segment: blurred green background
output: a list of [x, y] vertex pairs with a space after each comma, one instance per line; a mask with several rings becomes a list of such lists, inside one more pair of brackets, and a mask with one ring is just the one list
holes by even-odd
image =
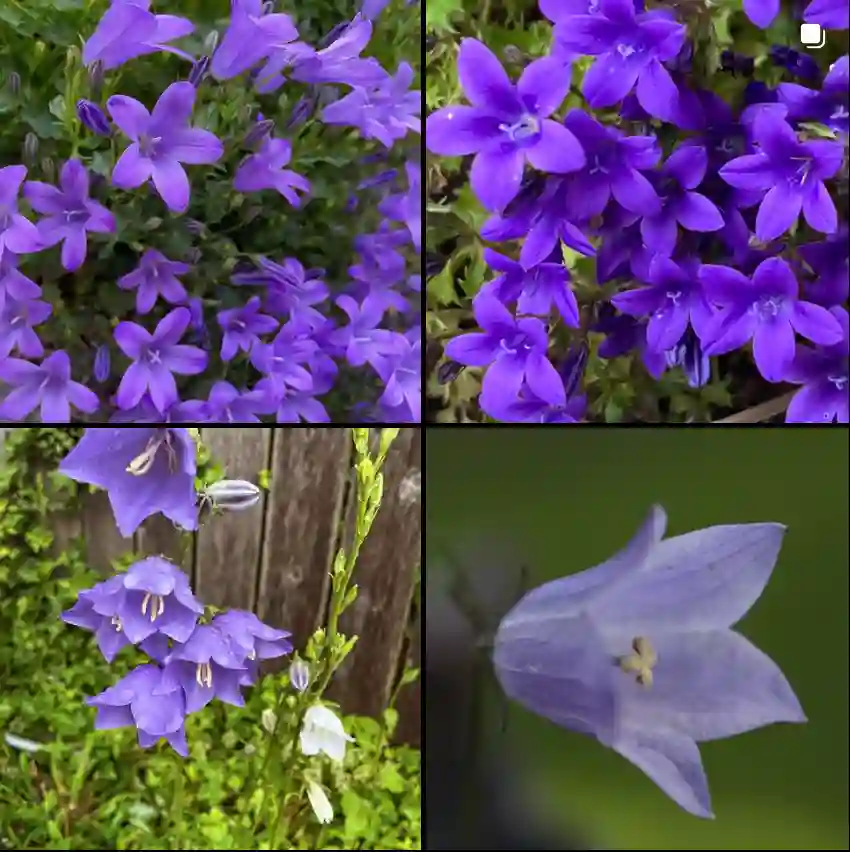
[[778, 520], [789, 527], [772, 581], [738, 628], [781, 666], [809, 717], [808, 725], [777, 725], [701, 746], [717, 820], [704, 821], [684, 813], [635, 767], [594, 741], [561, 728], [512, 704], [506, 734], [532, 768], [529, 779], [542, 803], [583, 831], [599, 847], [621, 849], [768, 850], [848, 850], [848, 836], [848, 433], [846, 429], [686, 428], [532, 429], [487, 427], [428, 429], [426, 460], [428, 545], [479, 534], [512, 540], [528, 561], [530, 586], [603, 562], [631, 537], [651, 503], [660, 502], [668, 512], [668, 537], [713, 524]]

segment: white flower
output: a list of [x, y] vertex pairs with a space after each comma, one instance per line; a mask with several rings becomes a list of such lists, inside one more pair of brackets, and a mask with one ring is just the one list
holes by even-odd
[[353, 742], [353, 738], [345, 733], [341, 720], [327, 707], [317, 704], [307, 710], [300, 735], [301, 752], [309, 757], [323, 752], [332, 759], [341, 762], [345, 757], [346, 742]]
[[324, 824], [329, 824], [333, 819], [333, 808], [323, 788], [318, 784], [312, 780], [308, 780], [307, 795], [311, 805], [318, 820]]

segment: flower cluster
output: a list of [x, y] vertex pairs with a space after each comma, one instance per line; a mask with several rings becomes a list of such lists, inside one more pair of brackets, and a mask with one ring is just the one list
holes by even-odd
[[[848, 233], [846, 191], [850, 73], [846, 54], [833, 63], [822, 80], [815, 60], [780, 45], [770, 52], [771, 62], [793, 80], [772, 86], [744, 79], [753, 72], [751, 61], [730, 104], [708, 88], [717, 69], [696, 73], [706, 47], [697, 24], [664, 7], [645, 10], [642, 0], [539, 0], [540, 11], [554, 24], [551, 54], [531, 61], [515, 83], [486, 45], [472, 38], [461, 41], [457, 62], [458, 79], [469, 104], [441, 107], [426, 119], [426, 146], [436, 155], [473, 157], [468, 177], [473, 193], [490, 215], [479, 234], [488, 243], [521, 242], [515, 259], [485, 247], [480, 257], [495, 276], [476, 291], [471, 307], [479, 330], [435, 323], [448, 342], [437, 380], [451, 382], [465, 366], [484, 368], [478, 405], [491, 419], [512, 422], [575, 422], [587, 411], [581, 382], [592, 344], [594, 358], [610, 359], [634, 350], [655, 380], [671, 367], [682, 367], [692, 388], [706, 385], [712, 373], [711, 358], [751, 345], [755, 367], [765, 382], [803, 385], [788, 407], [787, 421], [827, 422], [848, 420]], [[831, 29], [847, 29], [847, 3], [814, 0], [802, 18]], [[763, 29], [779, 14], [778, 1], [750, 0], [743, 9]], [[570, 91], [574, 65], [585, 68], [580, 89], [587, 108], [574, 106], [556, 118]], [[740, 56], [722, 59], [728, 69], [742, 69]]]
[[[27, 163], [0, 168], [0, 380], [11, 387], [0, 407], [0, 419], [23, 420], [37, 411], [42, 421], [185, 422], [325, 422], [337, 417], [418, 423], [420, 374], [418, 254], [421, 211], [418, 151], [403, 148], [419, 131], [419, 97], [414, 68], [405, 61], [389, 71], [374, 57], [363, 56], [384, 3], [371, 3], [315, 46], [301, 37], [294, 21], [263, 0], [234, 0], [223, 32], [176, 15], [154, 13], [150, 0], [113, 0], [79, 49], [69, 46], [65, 111], [60, 144], [32, 137]], [[349, 192], [349, 205], [366, 208], [353, 247], [356, 261], [346, 264], [346, 224], [333, 225], [296, 259], [287, 221], [309, 203], [308, 218], [342, 219], [328, 174], [314, 165], [315, 176], [301, 173], [325, 157], [311, 157], [318, 134], [340, 146], [333, 183], [351, 155], [353, 131], [367, 151], [355, 173], [380, 169]], [[113, 88], [128, 85], [137, 62], [154, 55], [169, 74], [168, 84], [141, 99]], [[51, 178], [52, 159], [41, 159], [42, 180], [27, 180], [40, 147], [64, 158], [56, 186]], [[59, 265], [45, 257], [31, 261], [57, 245]], [[175, 79], [181, 61], [191, 67]]]

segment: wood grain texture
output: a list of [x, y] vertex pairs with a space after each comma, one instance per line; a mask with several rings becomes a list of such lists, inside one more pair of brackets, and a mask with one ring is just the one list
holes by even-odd
[[276, 428], [273, 441], [271, 488], [266, 508], [266, 518], [258, 598], [255, 611], [261, 619], [271, 626], [292, 631], [296, 647], [302, 647], [323, 616], [329, 585], [329, 574], [342, 514], [342, 499], [352, 451], [350, 430], [341, 427], [311, 428]]
[[[403, 428], [393, 444], [384, 466], [384, 494], [381, 508], [360, 554], [353, 576], [359, 590], [357, 600], [341, 619], [340, 630], [347, 635], [357, 634], [359, 638], [354, 650], [334, 678], [330, 695], [342, 704], [346, 713], [377, 715], [386, 704], [393, 686], [401, 655], [415, 581], [415, 570], [421, 558], [421, 513], [419, 500], [410, 498], [409, 479], [421, 470], [421, 431], [414, 428]], [[349, 501], [346, 527], [351, 528], [356, 507], [353, 501]]]
[[84, 495], [82, 507], [82, 527], [85, 540], [85, 550], [88, 565], [106, 576], [113, 574], [112, 561], [133, 550], [134, 544], [133, 537], [123, 538], [116, 527], [107, 492], [99, 490], [94, 492]]
[[[259, 504], [241, 512], [225, 512], [212, 516], [206, 514], [197, 535], [195, 558], [194, 588], [197, 596], [205, 603], [220, 607], [229, 607], [252, 610], [261, 555], [266, 494]], [[222, 460], [225, 465], [225, 474], [228, 479], [242, 479], [256, 483], [260, 471], [267, 467], [273, 430], [266, 428], [207, 428], [202, 430], [202, 441], [215, 459]]]
[[399, 723], [395, 737], [396, 741], [416, 746], [420, 746], [421, 711], [421, 618], [419, 614], [409, 631], [409, 642], [406, 655], [406, 665], [420, 669], [420, 679], [401, 688], [396, 704], [396, 708], [399, 713]]
[[174, 562], [190, 577], [193, 559], [193, 542], [194, 534], [177, 527], [172, 521], [162, 515], [155, 515], [144, 522], [137, 530], [134, 538], [136, 551], [143, 556], [157, 555], [166, 557]]

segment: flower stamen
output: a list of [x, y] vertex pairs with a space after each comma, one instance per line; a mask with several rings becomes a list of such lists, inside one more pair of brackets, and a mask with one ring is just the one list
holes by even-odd
[[638, 684], [646, 688], [652, 687], [653, 675], [652, 671], [658, 660], [657, 655], [649, 640], [645, 637], [638, 636], [633, 639], [632, 646], [634, 653], [617, 658], [617, 663], [621, 670], [628, 673], [635, 673], [635, 679]]

